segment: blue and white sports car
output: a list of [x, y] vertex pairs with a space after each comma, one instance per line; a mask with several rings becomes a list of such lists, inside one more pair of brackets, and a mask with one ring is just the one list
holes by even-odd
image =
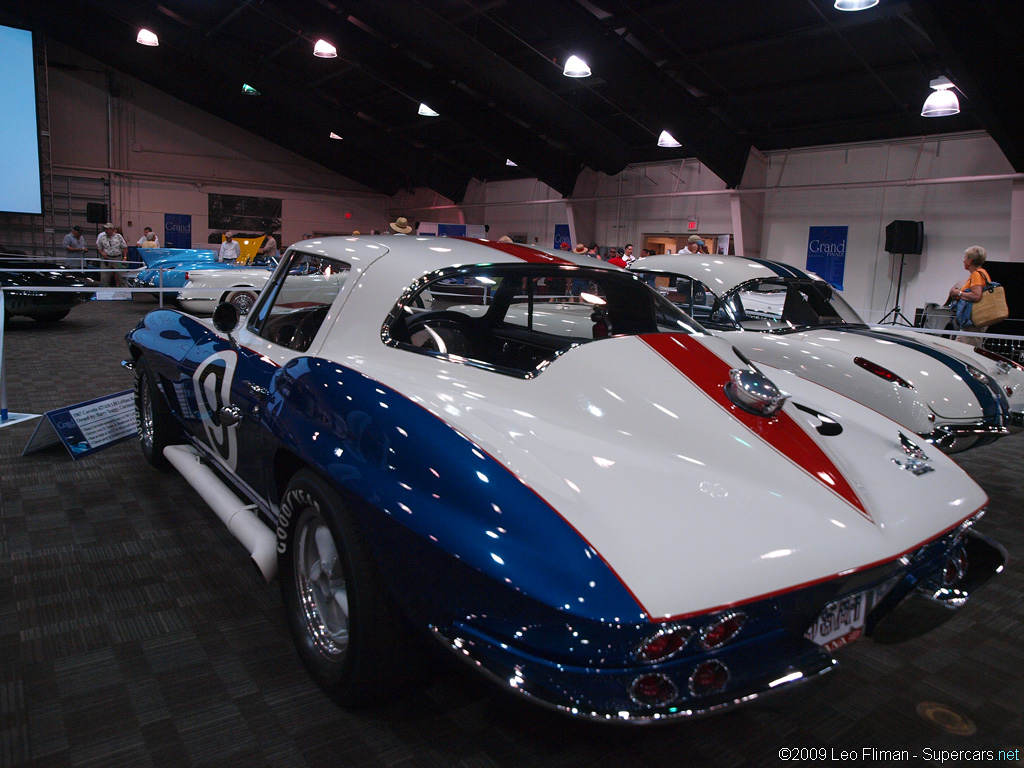
[[1021, 430], [1024, 420], [1024, 366], [987, 350], [893, 325], [868, 325], [826, 281], [797, 267], [767, 260], [724, 255], [676, 254], [649, 257], [635, 261], [629, 268], [755, 363], [776, 366], [842, 393], [886, 415], [948, 453], [961, 451]]
[[775, 368], [753, 366], [634, 275], [583, 257], [479, 240], [391, 236], [310, 240], [292, 246], [240, 326], [238, 308], [223, 303], [209, 321], [166, 309], [151, 312], [128, 336], [143, 453], [152, 464], [177, 467], [236, 535], [267, 579], [277, 575], [298, 653], [318, 683], [344, 705], [381, 700], [401, 685], [418, 636], [429, 635], [501, 686], [568, 714], [641, 723], [711, 713], [815, 678], [835, 668], [833, 650], [863, 635], [885, 643], [907, 639], [948, 619], [1004, 564], [1005, 551], [973, 529], [988, 501], [983, 491], [950, 459], [894, 422], [834, 392]]

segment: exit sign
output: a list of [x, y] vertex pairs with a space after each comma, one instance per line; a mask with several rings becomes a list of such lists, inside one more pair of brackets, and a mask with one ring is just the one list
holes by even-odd
[[697, 230], [698, 226], [698, 221], [695, 219], [688, 221], [687, 226], [687, 231], [693, 231]]

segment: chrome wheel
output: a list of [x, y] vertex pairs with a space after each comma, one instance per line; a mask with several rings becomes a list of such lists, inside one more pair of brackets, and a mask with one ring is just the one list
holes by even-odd
[[230, 295], [226, 300], [235, 306], [239, 311], [239, 315], [247, 315], [253, 307], [256, 301], [256, 296], [249, 292], [238, 292]]
[[314, 508], [308, 508], [301, 516], [296, 525], [294, 566], [296, 587], [307, 634], [319, 652], [338, 660], [344, 657], [349, 644], [349, 608], [347, 584], [334, 539], [324, 520]]

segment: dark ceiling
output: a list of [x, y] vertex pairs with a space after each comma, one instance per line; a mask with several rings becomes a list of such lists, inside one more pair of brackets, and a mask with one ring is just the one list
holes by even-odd
[[[1019, 0], [886, 0], [864, 12], [835, 11], [830, 0], [410, 0], [140, 0], [6, 0], [0, 10], [0, 23], [30, 28], [384, 194], [424, 186], [460, 203], [469, 182], [534, 176], [568, 197], [583, 167], [614, 175], [633, 163], [695, 156], [731, 187], [739, 185], [750, 147], [768, 150], [985, 129], [998, 143], [1016, 171], [1024, 173], [1024, 107], [1021, 103], [1024, 3]], [[944, 118], [921, 118], [920, 111], [932, 78], [947, 75], [960, 89], [961, 114]], [[585, 58], [593, 76], [575, 80], [562, 76], [562, 65], [571, 53]], [[313, 45], [321, 37], [337, 47], [337, 59], [314, 58]], [[159, 48], [134, 43], [139, 26], [159, 34]], [[663, 129], [683, 144], [675, 150], [655, 146]], [[441, 114], [433, 118], [416, 114], [421, 101]], [[260, 90], [258, 98], [242, 95], [243, 81]]]

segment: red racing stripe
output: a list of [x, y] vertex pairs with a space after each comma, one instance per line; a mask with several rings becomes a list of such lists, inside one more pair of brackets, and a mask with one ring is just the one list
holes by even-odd
[[451, 239], [459, 239], [493, 248], [529, 263], [542, 263], [569, 266], [578, 266], [573, 262], [528, 246], [514, 243], [505, 243], [475, 238], [460, 237]]
[[731, 402], [725, 392], [731, 366], [694, 338], [677, 334], [650, 334], [639, 337], [643, 341], [696, 386], [750, 430], [815, 479], [850, 504], [869, 521], [874, 522], [852, 487], [824, 451], [794, 419], [782, 410], [770, 419], [748, 413]]

